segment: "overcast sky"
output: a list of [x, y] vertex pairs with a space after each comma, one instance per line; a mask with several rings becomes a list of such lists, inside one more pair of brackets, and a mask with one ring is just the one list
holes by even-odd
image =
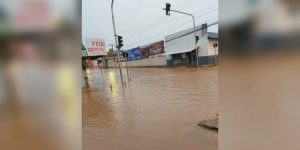
[[[171, 4], [171, 9], [179, 10], [184, 12], [191, 13], [195, 16], [196, 26], [205, 23], [212, 23], [218, 20], [218, 0], [115, 0], [114, 7], [117, 34], [123, 36], [124, 44], [123, 49], [128, 49], [152, 43], [163, 39], [167, 35], [192, 27], [192, 17], [172, 12], [171, 11], [171, 16], [166, 16], [164, 11], [165, 3], [168, 2]], [[105, 40], [107, 47], [111, 44], [115, 44], [114, 40], [110, 4], [111, 6], [111, 0], [82, 0], [82, 34], [83, 40], [86, 38], [100, 38]], [[218, 32], [218, 24], [209, 28], [208, 31], [213, 32]]]

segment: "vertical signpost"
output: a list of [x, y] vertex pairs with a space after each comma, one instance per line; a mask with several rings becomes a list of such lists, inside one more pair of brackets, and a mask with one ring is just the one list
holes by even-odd
[[[85, 39], [86, 43], [86, 47], [87, 55], [90, 56], [103, 56], [107, 55], [106, 46], [105, 41], [103, 39], [95, 38], [87, 38]], [[97, 63], [100, 68], [101, 70], [101, 74], [103, 78], [102, 67], [99, 66], [100, 64], [99, 62]]]
[[127, 63], [127, 59], [128, 55], [126, 51], [125, 53], [125, 57], [126, 65], [126, 69], [128, 82], [129, 84], [129, 75]]
[[214, 56], [215, 60], [215, 61], [216, 66], [218, 64], [217, 61], [217, 48], [218, 44], [216, 43], [215, 42], [213, 46], [215, 49], [215, 58]]
[[[86, 55], [89, 56], [103, 56], [107, 55], [106, 46], [105, 41], [103, 39], [95, 38], [86, 38], [85, 41], [86, 45], [85, 49], [86, 47]], [[101, 75], [103, 78], [102, 66], [101, 68], [100, 63], [98, 59], [97, 61], [98, 67], [100, 67]]]
[[116, 66], [115, 53], [113, 47], [114, 45], [113, 44], [109, 45], [111, 46], [113, 54], [114, 63], [114, 67], [116, 70]]

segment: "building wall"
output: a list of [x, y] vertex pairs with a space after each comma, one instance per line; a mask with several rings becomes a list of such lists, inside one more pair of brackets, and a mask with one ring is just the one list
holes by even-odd
[[[200, 44], [199, 42], [198, 53], [198, 60], [200, 65], [204, 65], [217, 64], [218, 60], [218, 48], [219, 47], [215, 48], [213, 46], [216, 42], [218, 45], [218, 39], [208, 39], [208, 37], [200, 39], [202, 40]], [[168, 66], [177, 66], [174, 63], [174, 61], [171, 56], [172, 55], [167, 55], [169, 56], [167, 62]], [[186, 63], [182, 62], [183, 65]]]
[[218, 39], [206, 39], [204, 43], [203, 41], [203, 45], [200, 45], [198, 51], [199, 49], [199, 57], [204, 56], [218, 55], [218, 46], [216, 49], [212, 46], [216, 43], [218, 44]]
[[213, 47], [214, 43], [217, 43], [218, 45], [218, 40], [216, 39], [209, 39], [208, 42], [207, 50], [205, 52], [202, 48], [202, 52], [203, 50], [204, 52], [200, 54], [198, 60], [201, 65], [217, 64], [218, 62], [218, 47], [216, 48]]
[[[154, 58], [150, 58], [138, 60], [132, 61], [127, 61], [127, 66], [130, 67], [157, 67], [166, 66], [167, 64], [167, 62], [166, 57], [156, 57]], [[114, 66], [114, 61], [112, 60], [108, 60], [107, 62], [107, 67], [109, 68], [113, 68]], [[126, 62], [124, 60], [122, 63], [121, 61], [121, 66], [124, 67], [126, 66]], [[116, 64], [117, 68], [119, 64], [116, 60]], [[105, 68], [106, 65], [104, 64], [103, 63], [102, 66], [104, 65]]]
[[208, 56], [204, 56], [198, 57], [199, 64], [202, 65], [209, 65], [218, 64], [218, 55], [212, 55]]
[[[190, 29], [166, 36], [165, 37], [165, 50], [167, 54], [176, 54], [185, 52], [189, 52], [193, 50], [195, 50], [195, 36], [193, 32], [192, 33], [193, 29]], [[199, 51], [198, 56], [206, 56], [207, 54], [207, 48], [208, 44], [207, 31], [205, 30], [200, 30], [196, 32], [196, 35], [199, 36], [199, 40], [197, 43], [197, 47], [200, 47]], [[190, 31], [191, 33], [187, 35], [185, 35], [185, 33], [189, 33]], [[196, 27], [199, 28], [201, 28], [201, 26]]]
[[[166, 42], [165, 41], [166, 52], [169, 56], [167, 62], [168, 66], [176, 66], [176, 64], [180, 65], [180, 63], [177, 63], [179, 59], [175, 60], [171, 57], [177, 54], [188, 53], [195, 49], [195, 36], [193, 32], [190, 32], [194, 30], [193, 29], [189, 29], [187, 30], [181, 31], [164, 37]], [[215, 48], [213, 46], [214, 43], [217, 43], [218, 39], [208, 39], [208, 35], [207, 30], [200, 30], [196, 32], [196, 35], [199, 36], [199, 41], [197, 42], [198, 52], [198, 56], [193, 57], [193, 62], [195, 63], [198, 58], [199, 65], [201, 65], [216, 64], [217, 56], [218, 53], [215, 52]], [[181, 65], [185, 65], [184, 59], [181, 59], [184, 61], [181, 61]], [[198, 26], [195, 28], [200, 28], [203, 26]], [[186, 34], [186, 33], [191, 33], [187, 35]]]
[[218, 40], [216, 39], [209, 39], [208, 54], [208, 56], [214, 55], [218, 55], [218, 47], [214, 48], [213, 46], [216, 42], [218, 45]]

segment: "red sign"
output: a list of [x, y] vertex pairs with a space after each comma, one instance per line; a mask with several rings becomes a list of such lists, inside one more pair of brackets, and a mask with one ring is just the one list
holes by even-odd
[[95, 38], [87, 38], [86, 41], [86, 47], [88, 56], [100, 56], [107, 55], [106, 47], [105, 42], [104, 40]]

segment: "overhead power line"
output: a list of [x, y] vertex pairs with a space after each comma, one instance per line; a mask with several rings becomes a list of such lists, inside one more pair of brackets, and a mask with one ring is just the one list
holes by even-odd
[[[184, 18], [186, 16], [179, 16], [181, 17], [177, 17], [172, 19], [166, 20], [168, 19], [167, 17], [159, 20], [160, 21], [155, 22], [155, 23], [143, 26], [138, 27], [133, 29], [126, 30], [121, 33], [123, 33], [131, 31], [134, 31], [143, 29], [151, 27], [151, 28], [156, 26], [162, 24], [177, 20]], [[216, 7], [210, 7], [203, 9], [193, 12], [192, 14], [196, 14], [200, 12], [207, 11], [205, 10], [210, 10], [210, 8], [213, 12], [214, 11], [218, 9], [218, 7], [214, 8]]]
[[[195, 2], [199, 1], [199, 0], [193, 0], [193, 1], [190, 1], [184, 4], [183, 5], [181, 8], [179, 8], [179, 10], [182, 10], [188, 6], [194, 3]], [[201, 0], [200, 0], [201, 1]]]
[[[203, 4], [205, 3], [200, 1], [203, 1], [201, 0], [193, 0], [195, 1], [190, 1], [182, 5], [183, 6], [177, 9], [182, 10], [186, 8], [192, 4], [196, 3], [194, 2], [199, 2], [197, 3], [201, 2]], [[217, 2], [217, 1], [216, 0], [216, 2]]]
[[175, 5], [175, 7], [182, 6], [190, 2], [192, 0], [188, 0], [184, 1], [184, 2], [177, 5]]
[[[190, 20], [187, 21], [182, 23], [171, 28], [169, 28], [169, 29], [154, 35], [152, 35], [152, 36], [142, 40], [141, 41], [128, 44], [129, 45], [131, 45], [135, 43], [140, 43], [147, 40], [152, 39], [154, 37], [156, 37], [162, 34], [164, 34], [168, 32], [178, 28], [179, 27], [188, 23], [190, 23]], [[204, 16], [205, 15], [206, 15], [213, 12], [217, 10], [218, 9], [214, 9], [210, 11], [200, 15], [195, 18], [196, 19], [197, 19]]]
[[[174, 21], [184, 18], [186, 16], [182, 16], [174, 18], [168, 20], [168, 17], [165, 17], [161, 19], [154, 23], [150, 24], [137, 27], [129, 29], [124, 30], [122, 31], [121, 29], [120, 34], [122, 34], [132, 32], [136, 32], [140, 30], [152, 28], [157, 26], [163, 24]], [[193, 12], [192, 13], [192, 14], [196, 14], [204, 11], [212, 9], [213, 10], [219, 9], [217, 8], [219, 7], [214, 8], [216, 7], [208, 7], [204, 9], [203, 9]], [[112, 33], [108, 33], [106, 34], [99, 34], [99, 36], [104, 37], [112, 36], [114, 34]], [[133, 37], [131, 36], [136, 34], [134, 34], [128, 36], [131, 37]], [[84, 36], [86, 36], [85, 34]]]
[[[146, 29], [150, 30], [148, 29], [153, 28], [159, 25], [174, 21], [181, 19], [187, 16], [181, 16], [173, 19], [172, 19], [164, 21], [161, 21], [160, 23], [160, 21], [155, 24], [148, 25], [138, 29], [136, 29], [135, 33], [128, 35], [128, 36], [125, 37], [127, 38], [131, 38], [136, 36], [140, 34], [137, 34], [136, 32], [140, 31], [140, 29]], [[198, 11], [192, 13], [195, 14], [201, 12], [205, 10], [208, 10], [213, 7], [209, 7], [211, 8], [208, 8]], [[210, 9], [213, 11], [217, 10], [219, 8], [213, 8], [215, 9]], [[203, 14], [201, 15], [205, 15], [207, 14]], [[207, 12], [210, 13], [210, 12], [211, 11]]]
[[[183, 35], [181, 35], [177, 37], [175, 37], [166, 41], [163, 41], [163, 43], [164, 43], [177, 39], [181, 37], [183, 37], [193, 33], [195, 31], [190, 31], [192, 32], [189, 32]], [[204, 29], [208, 29], [207, 28], [218, 24], [218, 21], [216, 21], [212, 23], [207, 25], [206, 27], [203, 27], [196, 30], [196, 32]]]
[[128, 20], [127, 23], [128, 26], [132, 21], [134, 19], [135, 15], [140, 8], [141, 5], [143, 0], [139, 0], [137, 5], [133, 12], [131, 13], [127, 20]]
[[[187, 35], [192, 34], [194, 31], [190, 31], [192, 32], [189, 32], [185, 34], [175, 37], [166, 41], [164, 41], [165, 43], [179, 38], [182, 37], [186, 36]], [[197, 31], [199, 31], [207, 28], [211, 26], [217, 25], [218, 23], [218, 21], [217, 21], [215, 22], [214, 22], [210, 24], [205, 27], [200, 28], [196, 30]]]

